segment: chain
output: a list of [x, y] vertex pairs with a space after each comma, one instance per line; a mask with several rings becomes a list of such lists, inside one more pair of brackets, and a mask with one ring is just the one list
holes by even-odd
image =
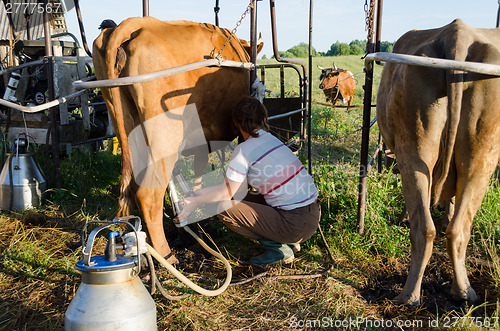
[[231, 39], [236, 32], [238, 28], [241, 24], [243, 20], [253, 7], [252, 4], [253, 0], [252, 2], [251, 0], [245, 11], [242, 15], [240, 19], [236, 24], [235, 28], [231, 31], [231, 33], [227, 39], [224, 44], [220, 49], [217, 55], [213, 51], [211, 55], [213, 57], [211, 58], [215, 58], [220, 61], [224, 60], [222, 54], [225, 48], [229, 43]]
[[[374, 1], [370, 0], [365, 0], [364, 8], [366, 17], [365, 18], [365, 22], [366, 26], [365, 27], [365, 31], [369, 31], [367, 36], [368, 42], [372, 41], [374, 30], [373, 32], [374, 20], [374, 11], [375, 13], [374, 6]], [[368, 1], [370, 1], [370, 6], [368, 5]]]

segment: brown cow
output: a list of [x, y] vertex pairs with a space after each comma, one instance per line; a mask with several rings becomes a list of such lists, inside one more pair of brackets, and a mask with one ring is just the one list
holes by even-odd
[[[163, 205], [166, 186], [177, 158], [177, 152], [183, 141], [183, 134], [190, 130], [185, 125], [183, 115], [194, 109], [198, 114], [206, 141], [232, 141], [238, 133], [231, 120], [231, 110], [241, 98], [249, 94], [249, 71], [244, 69], [212, 67], [206, 67], [138, 84], [102, 89], [122, 150], [122, 174], [120, 188], [119, 215], [129, 215], [136, 197], [141, 210], [154, 248], [164, 256], [171, 253], [163, 228]], [[101, 80], [148, 73], [204, 60], [210, 58], [211, 54], [218, 53], [230, 34], [229, 30], [219, 28], [213, 25], [183, 21], [166, 22], [150, 17], [126, 19], [116, 28], [104, 29], [94, 42], [93, 59], [97, 78]], [[251, 58], [234, 35], [222, 54], [227, 60], [249, 62]], [[155, 157], [154, 153], [159, 153], [161, 159]], [[209, 153], [202, 154], [207, 160]], [[175, 262], [175, 258], [171, 256], [170, 261]], [[203, 165], [207, 162], [194, 162]], [[136, 185], [132, 180], [133, 173]], [[171, 125], [172, 121], [179, 124]]]
[[351, 106], [353, 101], [356, 83], [353, 74], [348, 70], [340, 69], [336, 67], [334, 63], [332, 68], [325, 68], [318, 66], [322, 71], [319, 80], [321, 81], [319, 87], [324, 93], [328, 102], [331, 102], [334, 107], [339, 99], [348, 104], [348, 108]]
[[[395, 153], [402, 178], [403, 191], [410, 220], [411, 260], [409, 274], [402, 292], [395, 298], [397, 302], [413, 305], [419, 304], [422, 278], [427, 264], [431, 256], [436, 230], [431, 215], [431, 204], [446, 203], [455, 198], [454, 211], [450, 212], [450, 222], [446, 228], [447, 248], [454, 271], [454, 277], [451, 290], [453, 298], [472, 302], [477, 300], [477, 295], [470, 285], [465, 266], [466, 251], [473, 219], [485, 193], [490, 178], [498, 162], [500, 149], [500, 77], [456, 71], [386, 63], [383, 70], [377, 100], [377, 114], [380, 131], [386, 143]], [[408, 32], [397, 41], [393, 52], [454, 60], [500, 64], [500, 29], [475, 29], [458, 19], [441, 28]]]

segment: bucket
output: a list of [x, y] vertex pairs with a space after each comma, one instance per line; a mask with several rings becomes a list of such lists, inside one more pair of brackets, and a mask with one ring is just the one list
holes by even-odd
[[46, 180], [41, 171], [34, 157], [33, 153], [19, 153], [16, 155], [10, 154], [0, 174], [0, 209], [9, 210], [22, 210], [29, 209], [40, 206], [43, 200], [47, 185]]

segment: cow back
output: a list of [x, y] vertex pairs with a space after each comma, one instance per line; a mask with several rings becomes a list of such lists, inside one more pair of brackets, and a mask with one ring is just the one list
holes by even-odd
[[[185, 21], [161, 21], [151, 17], [126, 19], [116, 29], [105, 29], [94, 43], [96, 73], [97, 79], [106, 79], [138, 75], [205, 60], [218, 53], [230, 34], [230, 31], [208, 24]], [[125, 129], [127, 133], [139, 124], [164, 112], [191, 104], [196, 106], [207, 140], [232, 140], [237, 132], [230, 120], [231, 110], [241, 98], [249, 93], [249, 74], [247, 70], [240, 69], [211, 67], [198, 69], [143, 83], [125, 87], [121, 97], [133, 103], [134, 107], [123, 108]], [[250, 58], [237, 38], [233, 37], [222, 53], [223, 57], [229, 60], [248, 62]]]

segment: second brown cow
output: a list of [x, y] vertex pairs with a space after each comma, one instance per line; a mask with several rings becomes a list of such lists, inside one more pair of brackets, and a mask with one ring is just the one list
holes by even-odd
[[320, 77], [320, 83], [319, 87], [324, 93], [328, 102], [331, 102], [335, 106], [339, 99], [345, 103], [347, 103], [348, 108], [352, 105], [356, 84], [353, 74], [348, 70], [337, 68], [334, 63], [332, 68], [325, 68], [318, 66], [322, 71]]

